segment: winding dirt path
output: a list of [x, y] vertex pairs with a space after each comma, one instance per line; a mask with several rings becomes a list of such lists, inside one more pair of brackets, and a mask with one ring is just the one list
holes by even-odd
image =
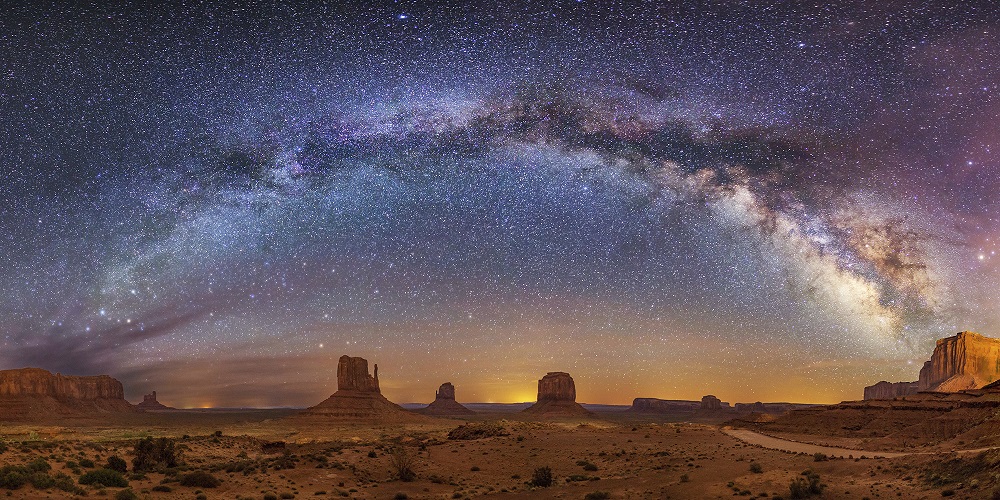
[[[915, 453], [897, 452], [877, 452], [816, 445], [787, 440], [769, 436], [745, 429], [722, 428], [722, 432], [741, 441], [771, 449], [795, 453], [805, 453], [811, 455], [818, 453], [822, 453], [830, 457], [846, 458], [850, 456], [856, 458], [863, 456], [875, 458], [892, 458], [910, 455]], [[963, 450], [960, 452], [971, 452], [983, 450]]]

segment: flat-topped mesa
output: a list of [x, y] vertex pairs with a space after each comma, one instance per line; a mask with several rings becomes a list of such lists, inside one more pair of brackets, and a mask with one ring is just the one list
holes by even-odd
[[977, 389], [1000, 379], [1000, 339], [991, 338], [972, 332], [965, 331], [953, 336], [938, 340], [930, 360], [925, 363], [920, 371], [918, 385], [919, 391], [955, 392], [967, 389]]
[[0, 396], [45, 396], [60, 399], [70, 399], [87, 401], [100, 400], [124, 400], [124, 391], [121, 382], [107, 375], [87, 376], [65, 376], [58, 373], [54, 374], [46, 370], [37, 368], [22, 368], [24, 369], [0, 370]]
[[522, 412], [529, 413], [545, 417], [570, 417], [593, 416], [590, 412], [575, 402], [576, 394], [575, 384], [571, 376], [564, 372], [550, 372], [538, 381], [538, 391], [537, 402]]
[[444, 382], [435, 393], [435, 400], [425, 408], [418, 410], [422, 414], [445, 416], [452, 415], [470, 415], [475, 413], [459, 403], [455, 399], [455, 388], [453, 384], [449, 382]]
[[575, 384], [572, 378], [568, 373], [562, 372], [549, 372], [543, 378], [538, 381], [538, 388], [537, 401], [566, 401], [575, 402], [576, 395]]
[[864, 400], [869, 400], [882, 399], [887, 400], [906, 396], [918, 393], [918, 382], [900, 382], [892, 383], [885, 381], [881, 381], [871, 386], [864, 387]]
[[111, 413], [132, 412], [138, 411], [124, 399], [124, 391], [121, 382], [107, 375], [89, 376], [67, 376], [37, 368], [25, 368], [0, 371], [0, 421], [31, 421], [36, 422], [54, 419], [85, 417]]
[[337, 370], [338, 380], [338, 390], [380, 393], [378, 377], [378, 365], [374, 364], [374, 375], [370, 375], [368, 369], [368, 363], [366, 359], [359, 357], [352, 357], [345, 355], [340, 357]]

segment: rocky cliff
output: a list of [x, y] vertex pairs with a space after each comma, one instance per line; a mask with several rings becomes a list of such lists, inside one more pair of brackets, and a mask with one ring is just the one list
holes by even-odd
[[930, 360], [925, 363], [919, 374], [918, 389], [922, 391], [955, 392], [966, 389], [976, 389], [1000, 379], [1000, 339], [989, 338], [973, 332], [961, 332], [954, 336], [938, 340]]
[[[702, 397], [700, 409], [705, 410], [719, 410], [723, 408], [723, 403], [716, 396], [712, 395], [707, 395]], [[725, 406], [727, 408], [729, 407], [728, 402]]]
[[370, 375], [368, 369], [368, 363], [366, 359], [359, 357], [352, 357], [345, 355], [339, 359], [337, 372], [338, 376], [338, 390], [347, 390], [351, 391], [380, 393], [378, 377], [378, 367], [375, 363], [374, 370], [374, 375]]
[[0, 371], [0, 420], [21, 421], [19, 420], [45, 421], [90, 416], [101, 414], [124, 412], [134, 412], [135, 408], [124, 399], [123, 386], [119, 381], [107, 375], [91, 376], [67, 376], [56, 374], [37, 368], [25, 368]]
[[918, 382], [899, 382], [893, 383], [885, 381], [881, 381], [871, 386], [864, 387], [864, 400], [883, 399], [888, 400], [918, 393]]
[[470, 415], [475, 413], [455, 400], [455, 386], [449, 382], [444, 382], [435, 394], [435, 399], [430, 405], [418, 411], [425, 414], [445, 416], [454, 415]]
[[646, 413], [688, 413], [693, 412], [701, 408], [701, 403], [696, 401], [680, 400], [665, 400], [654, 398], [635, 398], [632, 404], [631, 411]]
[[107, 375], [89, 376], [65, 376], [37, 368], [22, 368], [24, 369], [4, 370], [0, 371], [0, 397], [9, 396], [46, 396], [58, 399], [68, 399], [88, 401], [103, 399], [124, 400], [124, 392], [122, 384], [117, 380]]

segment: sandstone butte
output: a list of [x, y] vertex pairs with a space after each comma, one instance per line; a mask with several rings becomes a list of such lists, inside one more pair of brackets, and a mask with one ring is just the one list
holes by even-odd
[[537, 402], [523, 411], [523, 412], [545, 417], [567, 417], [592, 416], [590, 412], [575, 402], [576, 394], [575, 384], [571, 376], [564, 372], [550, 372], [538, 381], [538, 387]]
[[150, 394], [143, 395], [143, 401], [135, 406], [138, 408], [146, 411], [168, 410], [172, 410], [173, 408], [164, 405], [158, 401], [156, 391], [154, 391]]
[[136, 409], [124, 399], [124, 391], [121, 382], [107, 375], [89, 376], [70, 376], [55, 374], [41, 368], [21, 368], [23, 369], [0, 370], [0, 420], [81, 415], [96, 413], [121, 412], [132, 412]]
[[889, 399], [925, 391], [930, 392], [957, 392], [962, 390], [979, 389], [1000, 379], [1000, 340], [984, 336], [977, 333], [965, 331], [953, 336], [938, 340], [930, 360], [926, 361], [920, 371], [918, 381], [890, 383], [883, 381], [865, 388], [864, 399]]
[[426, 407], [420, 410], [420, 413], [431, 415], [448, 416], [471, 415], [475, 413], [456, 401], [455, 396], [455, 386], [450, 382], [444, 382], [436, 392], [434, 401]]
[[299, 417], [370, 422], [395, 422], [419, 420], [425, 418], [410, 412], [386, 399], [380, 392], [377, 363], [374, 368], [374, 375], [369, 373], [368, 361], [363, 358], [344, 355], [339, 358], [337, 369], [338, 390], [324, 401], [302, 412]]

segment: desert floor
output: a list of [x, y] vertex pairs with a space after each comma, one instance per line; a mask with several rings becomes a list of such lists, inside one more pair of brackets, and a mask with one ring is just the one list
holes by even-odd
[[[824, 486], [821, 498], [963, 498], [989, 498], [992, 492], [975, 474], [983, 471], [973, 468], [965, 477], [959, 471], [967, 462], [954, 453], [920, 454], [875, 459], [876, 453], [857, 452], [852, 458], [829, 458], [769, 449], [732, 437], [719, 425], [645, 422], [608, 414], [596, 419], [553, 422], [520, 421], [510, 414], [478, 415], [469, 429], [499, 434], [477, 439], [449, 439], [448, 433], [467, 421], [435, 418], [422, 423], [385, 425], [343, 424], [297, 420], [288, 409], [239, 412], [172, 412], [34, 425], [27, 423], [0, 424], [0, 438], [5, 444], [0, 465], [19, 465], [42, 459], [52, 467], [49, 475], [66, 474], [74, 480], [118, 455], [128, 463], [128, 488], [81, 486], [77, 493], [114, 498], [129, 489], [140, 498], [378, 498], [624, 498], [792, 498], [790, 483], [812, 470]], [[173, 438], [182, 456], [179, 467], [138, 474], [131, 471], [135, 441], [148, 436]], [[29, 484], [0, 493], [15, 498], [62, 498], [74, 495], [55, 488], [40, 491]], [[216, 488], [181, 486], [180, 479], [193, 471], [205, 471], [222, 481]], [[550, 467], [554, 483], [549, 488], [530, 485], [536, 469]], [[393, 462], [408, 457], [415, 479], [401, 482]]]

